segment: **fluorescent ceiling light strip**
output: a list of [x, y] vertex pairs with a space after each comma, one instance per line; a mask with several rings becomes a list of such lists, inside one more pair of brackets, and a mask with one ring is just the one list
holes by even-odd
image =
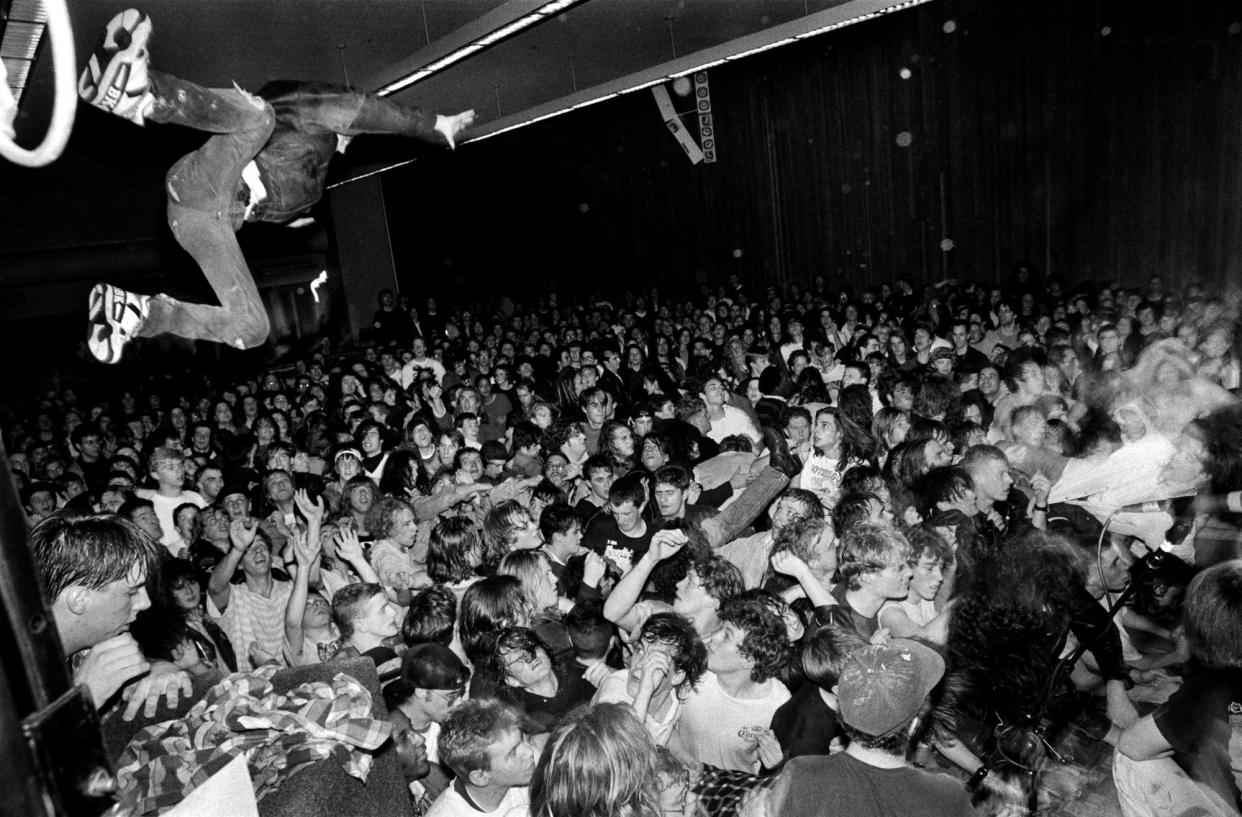
[[387, 96], [402, 90], [446, 68], [470, 55], [489, 47], [584, 0], [554, 0], [522, 16], [399, 79], [381, 86], [376, 92], [379, 96]]
[[[553, 118], [627, 94], [646, 89], [658, 84], [762, 53], [777, 47], [819, 35], [908, 8], [926, 3], [931, 0], [906, 0], [889, 6], [793, 35], [734, 54], [715, 58], [650, 79], [638, 81], [622, 89], [576, 102], [465, 140], [461, 145], [474, 143]], [[360, 180], [413, 163], [416, 159], [403, 161], [334, 183], [329, 188]], [[566, 5], [572, 5], [576, 0], [558, 0]], [[582, 93], [591, 93], [590, 88]]]
[[572, 104], [551, 112], [540, 114], [529, 119], [511, 124], [497, 130], [467, 139], [463, 144], [481, 141], [523, 127], [550, 119], [608, 99], [646, 89], [658, 84], [731, 62], [747, 58], [785, 45], [892, 13], [899, 10], [929, 2], [931, 0], [906, 0], [900, 3], [816, 28], [807, 32], [789, 36], [734, 54], [711, 60], [653, 79], [638, 82], [623, 89], [592, 100]]

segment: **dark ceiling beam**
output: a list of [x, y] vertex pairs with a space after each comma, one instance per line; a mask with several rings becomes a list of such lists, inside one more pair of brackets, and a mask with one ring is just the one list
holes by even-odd
[[473, 142], [638, 90], [681, 76], [765, 51], [857, 23], [926, 3], [932, 0], [850, 0], [840, 5], [735, 39], [710, 48], [621, 77], [499, 119], [488, 122], [472, 130], [465, 142]]
[[[507, 26], [547, 5], [550, 0], [511, 0], [436, 40], [408, 57], [369, 76], [361, 82], [359, 87], [371, 90], [380, 89], [405, 77]], [[480, 51], [463, 59], [459, 65], [484, 52]], [[415, 86], [411, 85], [396, 92], [397, 96]], [[581, 0], [576, 6], [588, 0]]]

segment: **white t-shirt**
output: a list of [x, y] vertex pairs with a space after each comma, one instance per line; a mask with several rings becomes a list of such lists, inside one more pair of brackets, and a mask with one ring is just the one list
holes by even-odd
[[188, 548], [191, 543], [183, 541], [175, 526], [173, 513], [181, 504], [192, 503], [201, 509], [206, 507], [207, 503], [199, 493], [183, 489], [179, 497], [167, 497], [152, 489], [139, 489], [134, 492], [138, 497], [152, 502], [163, 533], [160, 541], [175, 557], [183, 548]]
[[862, 463], [856, 461], [847, 463], [845, 469], [839, 468], [840, 460], [813, 452], [807, 459], [800, 474], [800, 487], [816, 494], [826, 509], [832, 510], [840, 496], [840, 485], [846, 470]]
[[908, 599], [886, 601], [879, 611], [878, 616], [882, 622], [884, 611], [892, 608], [899, 609], [906, 614], [913, 623], [919, 627], [925, 627], [933, 621], [938, 615], [934, 602], [920, 597], [916, 602]]
[[707, 434], [709, 438], [718, 443], [728, 436], [739, 434], [744, 435], [756, 443], [762, 440], [762, 435], [747, 414], [740, 409], [729, 405], [723, 405], [724, 416], [720, 419], [710, 420], [710, 429]]
[[[675, 692], [671, 697], [671, 703], [662, 717], [657, 718], [650, 709], [644, 721], [644, 726], [654, 743], [667, 746], [680, 714], [681, 704]], [[633, 700], [628, 691], [629, 670], [619, 669], [605, 677], [591, 700], [591, 704], [604, 703], [620, 703], [632, 705]]]
[[516, 787], [509, 789], [501, 803], [492, 811], [486, 812], [477, 806], [469, 796], [459, 778], [441, 793], [428, 811], [426, 817], [476, 817], [480, 814], [492, 814], [498, 817], [514, 817], [529, 815], [529, 791], [527, 787]]
[[759, 770], [758, 743], [740, 736], [739, 731], [747, 727], [769, 728], [774, 712], [792, 696], [779, 680], [771, 679], [763, 683], [760, 697], [743, 699], [732, 697], [722, 689], [715, 673], [708, 671], [699, 682], [698, 689], [683, 702], [680, 718], [674, 728], [670, 748], [683, 756], [726, 769], [755, 773]]

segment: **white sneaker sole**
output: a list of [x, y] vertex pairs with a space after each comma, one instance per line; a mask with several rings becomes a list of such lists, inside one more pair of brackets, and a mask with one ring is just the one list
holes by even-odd
[[88, 348], [93, 356], [102, 363], [111, 365], [120, 361], [126, 344], [133, 338], [146, 319], [149, 311], [149, 297], [139, 296], [108, 284], [100, 283], [93, 288], [88, 299], [88, 316], [89, 324], [87, 342]]
[[134, 8], [119, 13], [110, 20], [99, 45], [89, 57], [79, 79], [78, 91], [82, 99], [102, 110], [142, 124], [147, 101], [151, 97], [147, 75], [147, 45], [152, 29], [150, 17]]

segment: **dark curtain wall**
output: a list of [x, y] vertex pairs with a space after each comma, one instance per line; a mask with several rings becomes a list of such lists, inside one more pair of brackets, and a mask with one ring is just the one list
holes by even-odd
[[1210, 282], [1242, 272], [1242, 4], [1212, 0], [942, 0], [710, 70], [719, 162], [693, 167], [663, 127], [650, 91], [639, 92], [461, 149], [454, 156], [386, 173], [384, 190], [398, 272], [407, 284], [463, 298], [514, 291], [519, 282], [542, 290], [634, 287], [680, 291], [736, 273], [752, 284], [806, 282], [822, 274], [834, 285], [867, 286], [902, 274], [920, 283], [949, 275], [986, 281], [1002, 281], [1014, 263], [1022, 259], [1071, 279], [1143, 280], [1151, 274]]

